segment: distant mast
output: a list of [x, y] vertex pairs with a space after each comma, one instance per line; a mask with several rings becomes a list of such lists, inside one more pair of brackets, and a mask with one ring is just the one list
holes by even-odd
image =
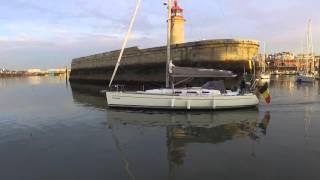
[[[306, 58], [307, 60], [306, 65], [307, 63], [306, 72], [307, 74], [315, 72], [314, 71], [314, 49], [313, 45], [312, 28], [312, 21], [313, 20], [309, 19], [308, 24], [307, 37], [306, 42], [307, 40], [307, 51]], [[310, 65], [309, 59], [310, 60], [312, 61]]]
[[266, 73], [266, 42], [264, 42], [264, 45], [262, 59], [262, 73]]

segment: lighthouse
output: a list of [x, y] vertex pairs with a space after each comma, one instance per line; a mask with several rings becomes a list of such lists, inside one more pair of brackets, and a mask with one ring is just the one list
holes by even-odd
[[183, 14], [183, 9], [179, 6], [178, 1], [179, 0], [174, 0], [174, 5], [172, 6], [171, 13], [172, 13], [171, 20], [171, 44], [179, 44], [184, 43], [184, 26], [185, 20]]

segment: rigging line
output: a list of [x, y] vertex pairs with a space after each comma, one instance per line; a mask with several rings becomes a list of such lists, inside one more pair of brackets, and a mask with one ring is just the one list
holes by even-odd
[[192, 41], [196, 41], [199, 40], [198, 35], [199, 34], [194, 32], [196, 31], [192, 22], [190, 21], [187, 23], [190, 25], [186, 25], [190, 28], [187, 28], [187, 35], [189, 30], [190, 35], [190, 39], [188, 40]]
[[131, 20], [130, 23], [128, 30], [125, 36], [124, 42], [123, 42], [122, 46], [117, 62], [113, 73], [109, 83], [109, 89], [111, 86], [113, 81], [119, 66], [123, 55], [124, 50], [126, 46], [130, 35], [135, 21], [137, 15], [140, 7], [141, 3], [142, 0], [137, 0], [137, 4], [133, 15]]
[[[216, 0], [216, 4], [218, 7], [216, 12], [218, 13], [223, 20], [224, 20], [228, 19], [227, 18], [225, 14], [224, 7], [226, 6], [223, 6], [224, 1], [222, 1], [218, 0], [217, 2]], [[231, 37], [232, 36], [232, 32], [231, 34], [230, 31], [232, 28], [230, 28], [230, 24], [228, 23], [227, 23], [222, 26], [226, 27], [224, 28], [219, 29], [224, 31], [222, 33], [227, 36]], [[228, 21], [224, 21], [226, 22]]]
[[121, 147], [120, 143], [113, 130], [113, 129], [112, 125], [110, 125], [112, 137], [116, 146], [116, 148], [118, 151], [122, 161], [123, 161], [125, 170], [128, 176], [133, 180], [135, 180], [136, 179], [131, 170], [130, 171], [130, 166], [129, 162], [126, 157], [124, 152]]

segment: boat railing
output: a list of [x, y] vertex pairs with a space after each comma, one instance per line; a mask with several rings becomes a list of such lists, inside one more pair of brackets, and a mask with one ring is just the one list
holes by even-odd
[[109, 91], [119, 92], [122, 91], [120, 92], [125, 91], [125, 85], [119, 84], [114, 84], [116, 85], [112, 85], [109, 89]]

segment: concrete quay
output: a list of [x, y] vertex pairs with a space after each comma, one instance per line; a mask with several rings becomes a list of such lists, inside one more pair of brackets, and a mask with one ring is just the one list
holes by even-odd
[[[242, 73], [245, 65], [248, 69], [248, 61], [258, 54], [259, 42], [254, 40], [230, 39], [222, 39], [220, 40], [211, 40], [201, 41], [172, 45], [172, 59], [175, 64], [181, 66], [195, 67], [212, 68], [231, 70], [235, 72]], [[125, 50], [124, 55], [119, 70], [115, 79], [116, 82], [131, 83], [163, 83], [165, 80], [166, 46], [152, 48], [140, 49], [137, 47], [132, 47]], [[77, 58], [72, 60], [70, 79], [72, 81], [95, 83], [105, 83], [109, 81], [120, 51], [117, 50], [89, 56]]]

